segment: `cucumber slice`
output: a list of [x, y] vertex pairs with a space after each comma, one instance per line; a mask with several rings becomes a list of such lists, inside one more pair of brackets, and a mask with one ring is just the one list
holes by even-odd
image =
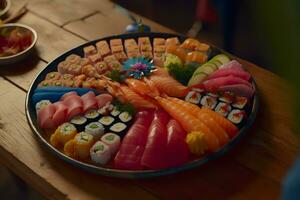
[[212, 74], [215, 70], [213, 69], [215, 68], [211, 67], [213, 66], [208, 64], [203, 67], [203, 72], [208, 75]]
[[201, 83], [207, 76], [208, 75], [202, 72], [199, 72], [198, 74], [194, 76], [189, 80], [188, 85], [189, 86], [195, 85]]
[[230, 60], [225, 54], [220, 54], [215, 56], [210, 60], [212, 61], [216, 60], [222, 63], [222, 65], [227, 63], [231, 61]]
[[215, 66], [215, 70], [216, 70], [223, 64], [218, 60], [210, 60], [209, 63], [213, 64]]

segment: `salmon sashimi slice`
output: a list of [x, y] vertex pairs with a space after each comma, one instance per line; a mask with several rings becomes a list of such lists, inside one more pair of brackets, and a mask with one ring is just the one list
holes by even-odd
[[218, 138], [221, 145], [224, 145], [228, 143], [229, 139], [229, 137], [226, 132], [210, 115], [206, 113], [201, 111], [201, 108], [200, 108], [194, 104], [181, 100], [177, 98], [169, 97], [166, 98], [168, 99], [174, 103], [175, 103], [181, 106], [203, 122]]
[[121, 84], [120, 89], [122, 93], [124, 98], [135, 107], [139, 109], [140, 108], [148, 108], [153, 109], [157, 108], [157, 106], [149, 100], [146, 99], [141, 96], [135, 92], [131, 90], [131, 89], [124, 85], [122, 85]]
[[211, 115], [212, 118], [227, 132], [230, 138], [232, 138], [238, 134], [238, 129], [235, 125], [218, 113], [211, 110], [207, 108], [202, 108], [201, 110], [202, 112], [206, 112], [207, 114]]
[[176, 120], [177, 120], [184, 129], [186, 132], [199, 131], [203, 132], [207, 143], [208, 149], [210, 151], [214, 151], [218, 150], [220, 146], [219, 141], [215, 134], [213, 134], [211, 130], [200, 120], [198, 119], [192, 114], [182, 107], [177, 104], [175, 104], [169, 100], [166, 99], [161, 97], [155, 97], [161, 107], [167, 112]]
[[150, 75], [150, 80], [153, 81], [156, 86], [161, 93], [165, 93], [170, 96], [177, 97], [183, 97], [185, 96], [187, 91], [187, 87], [183, 85], [170, 76], [157, 76], [152, 75], [151, 77]]
[[151, 89], [150, 89], [146, 83], [140, 80], [139, 80], [132, 78], [127, 78], [125, 81], [125, 82], [129, 87], [129, 88], [135, 92], [140, 94], [141, 95], [146, 95], [152, 93]]

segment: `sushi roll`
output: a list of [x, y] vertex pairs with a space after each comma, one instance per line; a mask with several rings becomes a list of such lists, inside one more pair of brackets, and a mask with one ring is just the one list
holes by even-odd
[[50, 139], [50, 143], [55, 147], [62, 145], [62, 146], [66, 143], [74, 138], [77, 133], [77, 131], [76, 127], [72, 124], [67, 122], [68, 123], [64, 123], [57, 128], [55, 132], [51, 135]]
[[216, 106], [217, 102], [217, 98], [215, 97], [213, 97], [209, 95], [205, 95], [201, 100], [200, 103], [203, 107], [208, 108], [213, 110]]
[[69, 66], [72, 64], [74, 64], [67, 61], [63, 61], [61, 62], [57, 65], [57, 71], [62, 74], [68, 73]]
[[85, 126], [85, 132], [89, 134], [93, 135], [93, 136], [95, 140], [99, 140], [102, 135], [103, 135], [105, 130], [102, 124], [98, 122], [93, 122], [89, 123], [89, 124]]
[[77, 64], [80, 65], [82, 67], [86, 65], [90, 64], [90, 60], [87, 58], [81, 58], [80, 62]]
[[128, 127], [125, 123], [119, 122], [116, 123], [111, 126], [110, 125], [109, 131], [113, 132], [120, 136], [120, 137], [124, 137], [126, 132], [127, 127]]
[[99, 121], [103, 126], [107, 128], [111, 126], [115, 120], [112, 116], [104, 116], [100, 118]]
[[97, 110], [93, 109], [88, 111], [87, 111], [84, 116], [88, 121], [88, 123], [98, 121], [100, 117], [100, 115]]
[[131, 52], [127, 52], [128, 59], [129, 58], [137, 58], [141, 56], [141, 54], [137, 51], [133, 51]]
[[102, 74], [106, 73], [109, 69], [106, 63], [102, 61], [103, 62], [97, 62], [94, 66], [96, 70], [99, 74]]
[[97, 53], [97, 51], [95, 47], [96, 46], [90, 45], [88, 46], [87, 46], [83, 48], [84, 56], [85, 57], [89, 57], [89, 56]]
[[245, 97], [236, 97], [234, 103], [231, 105], [235, 108], [241, 109], [245, 109], [246, 106], [248, 102], [248, 99]]
[[51, 72], [47, 74], [45, 80], [57, 80], [61, 79], [61, 74], [58, 72]]
[[117, 61], [116, 57], [113, 55], [109, 55], [103, 58], [103, 60], [107, 63], [109, 63], [113, 61]]
[[84, 132], [79, 132], [74, 138], [74, 156], [77, 158], [83, 159], [87, 159], [89, 157], [90, 153], [90, 148], [93, 146], [94, 142], [93, 136], [89, 134]]
[[77, 64], [79, 64], [81, 60], [81, 57], [80, 56], [75, 54], [70, 54], [72, 55], [67, 56], [65, 60], [70, 63]]
[[195, 104], [199, 104], [201, 99], [201, 94], [198, 92], [194, 91], [190, 91], [186, 96], [185, 99], [185, 101]]
[[124, 50], [123, 45], [119, 45], [117, 46], [113, 46], [112, 45], [111, 50], [113, 54], [121, 52], [125, 51]]
[[116, 58], [119, 62], [125, 62], [128, 58], [126, 54], [124, 53], [126, 52], [121, 51], [123, 52], [115, 53], [114, 54]]
[[127, 124], [131, 122], [133, 117], [132, 116], [132, 115], [125, 111], [120, 114], [119, 115], [119, 120], [122, 122]]
[[237, 109], [233, 109], [229, 114], [227, 118], [230, 121], [234, 124], [238, 126], [239, 127], [241, 127], [243, 123], [245, 120], [245, 115], [246, 117], [245, 111]]
[[99, 54], [100, 54], [102, 58], [112, 53], [111, 52], [111, 51], [107, 42], [105, 41], [100, 41], [96, 43], [97, 50]]
[[101, 61], [102, 59], [101, 55], [98, 53], [88, 56], [88, 58], [92, 64], [94, 64]]
[[53, 86], [61, 87], [65, 85], [64, 84], [63, 80], [54, 80], [53, 82]]
[[226, 103], [231, 104], [235, 98], [233, 95], [234, 94], [228, 93], [227, 92], [225, 93], [219, 97], [219, 100]]
[[122, 39], [118, 38], [119, 39], [112, 39], [110, 40], [110, 44], [111, 48], [115, 46], [119, 46], [122, 45]]
[[119, 149], [121, 144], [121, 140], [120, 136], [116, 135], [118, 134], [111, 133], [107, 133], [105, 134], [101, 137], [101, 141], [105, 143], [105, 144], [109, 146], [110, 151], [112, 155], [115, 155]]
[[163, 38], [154, 38], [153, 42], [153, 46], [160, 45], [165, 45], [166, 40]]
[[219, 96], [215, 93], [210, 93], [212, 92], [206, 94], [212, 97], [217, 98]]
[[108, 65], [111, 70], [121, 70], [122, 68], [122, 64], [117, 60], [111, 62], [109, 62]]
[[140, 50], [141, 52], [152, 51], [152, 47], [149, 43], [149, 45], [144, 45], [140, 46]]
[[90, 152], [90, 157], [93, 162], [101, 165], [105, 165], [111, 158], [111, 153], [108, 145], [101, 141], [98, 141], [91, 147]]
[[232, 109], [230, 105], [226, 103], [222, 102], [219, 102], [217, 106], [216, 107], [215, 111], [225, 117], [226, 117], [231, 110]]
[[116, 117], [122, 112], [118, 110], [116, 106], [114, 106], [114, 107], [110, 114], [114, 117]]
[[87, 118], [86, 118], [82, 116], [77, 116], [73, 117], [70, 121], [70, 123], [74, 125], [79, 132], [84, 131], [85, 129], [85, 127], [88, 122]]
[[151, 45], [151, 43], [149, 37], [139, 37], [138, 40], [138, 44], [139, 46], [146, 45]]
[[173, 45], [178, 45], [176, 46], [180, 45], [179, 39], [177, 37], [174, 37], [166, 39], [166, 43], [165, 41], [166, 46]]
[[124, 41], [124, 45], [127, 50], [128, 45], [129, 46], [138, 46], [135, 40], [133, 39], [127, 39]]
[[37, 113], [42, 109], [51, 104], [52, 103], [48, 100], [42, 100], [38, 102], [38, 104], [37, 102], [35, 106], [36, 112]]

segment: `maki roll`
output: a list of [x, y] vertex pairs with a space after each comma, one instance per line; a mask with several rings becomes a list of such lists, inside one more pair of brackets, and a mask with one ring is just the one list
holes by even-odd
[[39, 111], [47, 106], [51, 104], [52, 103], [48, 100], [42, 100], [38, 102], [38, 104], [37, 102], [35, 107], [36, 109], [36, 113], [38, 113], [38, 111]]
[[118, 122], [114, 124], [109, 128], [110, 131], [115, 133], [121, 137], [125, 136], [126, 130], [128, 126], [124, 123], [120, 122]]
[[217, 98], [215, 97], [213, 97], [209, 95], [205, 95], [202, 99], [200, 103], [203, 107], [208, 108], [213, 110], [215, 107], [217, 103]]
[[97, 53], [97, 52], [96, 48], [92, 45], [88, 45], [90, 46], [87, 46], [83, 48], [84, 56], [85, 57], [89, 57], [89, 56]]
[[125, 112], [122, 112], [119, 116], [120, 121], [127, 124], [131, 122], [133, 117], [132, 117], [131, 113], [130, 115], [127, 111], [123, 111]]
[[186, 101], [190, 103], [197, 104], [199, 104], [201, 99], [201, 94], [199, 92], [193, 91], [191, 91], [186, 95], [185, 100]]
[[47, 74], [45, 78], [45, 80], [57, 80], [61, 79], [61, 73], [57, 72], [51, 72]]
[[112, 125], [115, 120], [112, 116], [104, 116], [100, 118], [99, 121], [103, 126], [108, 127]]
[[248, 99], [245, 97], [236, 97], [236, 98], [233, 104], [231, 105], [235, 108], [242, 109], [246, 109], [245, 108], [248, 102]]
[[92, 146], [94, 142], [93, 136], [89, 134], [84, 132], [81, 132], [77, 134], [74, 139], [74, 156], [79, 158], [84, 159], [88, 158], [90, 153], [89, 152], [89, 151]]
[[226, 103], [222, 102], [220, 102], [216, 107], [215, 111], [225, 117], [226, 117], [231, 110], [232, 109], [230, 105]]
[[104, 130], [105, 130], [102, 124], [98, 122], [93, 122], [89, 123], [89, 124], [85, 126], [85, 132], [92, 135], [93, 136], [95, 140], [99, 140], [102, 135], [104, 134]]
[[97, 110], [93, 109], [88, 111], [87, 111], [84, 116], [88, 121], [89, 122], [94, 122], [99, 120], [100, 116], [100, 115]]
[[122, 112], [118, 110], [116, 106], [114, 106], [114, 107], [110, 114], [114, 117], [116, 117]]
[[90, 155], [91, 159], [93, 162], [101, 165], [105, 165], [111, 158], [111, 153], [108, 145], [101, 141], [97, 141], [92, 147], [90, 150]]
[[50, 139], [50, 143], [55, 147], [57, 147], [60, 145], [64, 146], [63, 145], [74, 138], [77, 133], [77, 129], [76, 128], [73, 124], [69, 123], [64, 123], [58, 127], [55, 132], [51, 135]]
[[221, 97], [220, 95], [219, 100], [224, 102], [227, 103], [231, 104], [233, 101], [235, 97], [230, 93], [226, 93], [228, 92], [224, 93]]
[[77, 64], [79, 64], [81, 60], [81, 57], [80, 56], [75, 54], [70, 54], [72, 55], [67, 56], [65, 60], [70, 63]]
[[121, 141], [120, 136], [117, 135], [113, 133], [108, 133], [104, 134], [101, 138], [101, 141], [105, 143], [105, 144], [109, 146], [110, 151], [112, 155], [115, 155], [119, 149], [121, 144]]
[[70, 123], [74, 125], [79, 132], [84, 131], [88, 120], [86, 120], [88, 119], [82, 116], [77, 116], [73, 117], [70, 121]]
[[229, 118], [227, 119], [231, 121], [231, 122], [239, 127], [241, 127], [243, 123], [245, 120], [245, 115], [246, 117], [245, 111], [237, 109], [233, 109], [229, 114], [227, 118]]

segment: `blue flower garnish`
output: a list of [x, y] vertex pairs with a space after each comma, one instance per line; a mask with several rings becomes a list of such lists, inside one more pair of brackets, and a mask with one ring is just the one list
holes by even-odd
[[140, 58], [132, 58], [123, 63], [123, 71], [124, 69], [127, 73], [127, 75], [136, 79], [140, 79], [144, 76], [146, 76], [150, 75], [151, 71], [153, 71], [155, 68], [153, 64], [147, 59], [143, 57], [138, 57]]

